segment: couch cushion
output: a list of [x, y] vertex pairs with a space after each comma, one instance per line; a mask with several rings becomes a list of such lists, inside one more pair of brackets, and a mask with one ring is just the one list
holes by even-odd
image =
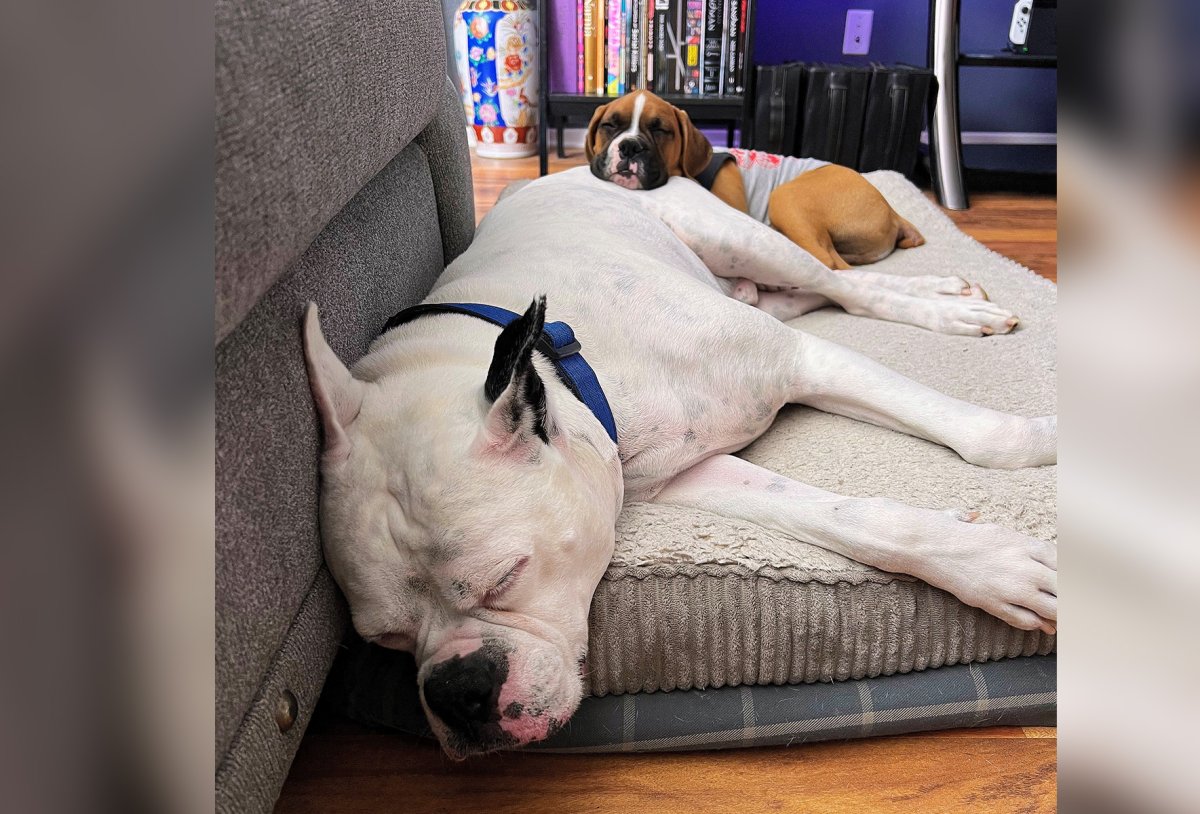
[[220, 761], [323, 563], [317, 523], [319, 434], [302, 355], [300, 321], [305, 302], [315, 299], [321, 307], [323, 327], [332, 347], [346, 360], [359, 358], [392, 313], [423, 298], [444, 266], [434, 187], [424, 151], [415, 143], [404, 150], [338, 214], [287, 275], [217, 349], [217, 630], [217, 757]]
[[220, 342], [341, 208], [433, 119], [443, 97], [445, 62], [440, 4], [432, 1], [368, 0], [348, 4], [331, 0], [218, 0], [216, 7], [216, 341]]

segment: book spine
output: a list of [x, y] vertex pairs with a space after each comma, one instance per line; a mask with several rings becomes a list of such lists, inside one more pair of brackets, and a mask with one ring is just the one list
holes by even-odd
[[703, 18], [704, 0], [687, 0], [686, 7], [686, 42], [685, 59], [686, 69], [684, 91], [685, 95], [699, 95], [701, 91], [701, 40], [703, 29]]
[[730, 7], [732, 4], [732, 0], [722, 0], [722, 33], [720, 67], [720, 93], [723, 97], [729, 90], [726, 81], [728, 52], [729, 50], [726, 33], [729, 29]]
[[647, 90], [654, 90], [654, 0], [642, 0], [643, 10], [646, 14], [646, 21], [642, 24], [647, 27], [642, 30], [642, 54], [643, 58], [642, 77], [642, 87]]
[[585, 93], [585, 79], [586, 63], [584, 26], [585, 8], [587, 0], [576, 0], [576, 88], [575, 93], [580, 94]]
[[596, 60], [595, 45], [595, 5], [594, 0], [584, 0], [582, 26], [582, 31], [584, 50], [584, 86], [580, 93], [590, 93], [594, 91], [595, 85]]
[[724, 6], [721, 0], [705, 0], [703, 50], [703, 73], [702, 90], [704, 94], [720, 94], [722, 89], [721, 74], [721, 55], [724, 42], [723, 32], [724, 28], [723, 10]]
[[593, 48], [596, 68], [594, 84], [590, 92], [603, 95], [606, 90], [606, 9], [605, 0], [593, 0], [593, 15], [595, 23], [595, 36], [593, 42]]
[[727, 0], [729, 6], [725, 37], [726, 48], [725, 59], [725, 93], [733, 95], [741, 92], [736, 88], [741, 84], [737, 72], [737, 65], [739, 49], [738, 44], [738, 35], [741, 22], [740, 0]]
[[670, 70], [668, 56], [670, 49], [668, 35], [670, 0], [653, 0], [654, 26], [653, 58], [655, 62], [653, 91], [660, 95], [668, 93]]
[[[740, 0], [739, 6], [740, 12], [737, 41], [739, 45], [736, 64], [734, 94], [741, 95], [745, 92], [746, 54], [746, 41], [748, 0]], [[731, 2], [738, 2], [738, 0], [731, 0]]]
[[609, 96], [619, 96], [620, 34], [620, 8], [621, 0], [608, 0], [607, 12], [606, 73], [606, 91]]
[[643, 13], [642, 0], [630, 0], [630, 28], [629, 51], [629, 73], [628, 90], [633, 91], [642, 88], [643, 44]]
[[629, 0], [621, 0], [621, 20], [619, 77], [618, 94], [624, 94], [628, 89], [630, 36], [629, 38], [630, 20], [630, 5]]

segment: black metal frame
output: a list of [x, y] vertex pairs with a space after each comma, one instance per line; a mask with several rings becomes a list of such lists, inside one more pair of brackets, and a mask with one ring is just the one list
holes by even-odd
[[[539, 99], [538, 105], [539, 175], [548, 174], [548, 144], [546, 136], [552, 119], [557, 132], [557, 156], [564, 159], [563, 128], [571, 121], [589, 121], [596, 108], [615, 98], [602, 94], [549, 93], [548, 46], [548, 0], [537, 0], [539, 31]], [[754, 78], [753, 47], [756, 0], [747, 0], [745, 58], [743, 79], [744, 95], [732, 96], [692, 96], [666, 95], [664, 100], [686, 111], [691, 119], [698, 124], [724, 124], [727, 129], [727, 143], [732, 147], [735, 129], [741, 128], [741, 146], [748, 144], [747, 125], [753, 121], [753, 82]]]

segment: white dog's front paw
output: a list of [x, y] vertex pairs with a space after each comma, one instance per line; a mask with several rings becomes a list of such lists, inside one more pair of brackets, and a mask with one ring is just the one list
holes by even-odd
[[1057, 630], [1057, 578], [1056, 545], [993, 524], [977, 524], [961, 519], [972, 515], [944, 511], [923, 530], [925, 540], [915, 545], [912, 553], [915, 560], [908, 570], [914, 575], [953, 594], [964, 603], [978, 607], [1021, 630], [1040, 630], [1052, 636]]
[[1006, 309], [987, 300], [965, 299], [955, 300], [944, 299], [932, 304], [937, 306], [940, 327], [934, 329], [944, 333], [969, 336], [986, 336], [1009, 333], [1019, 324], [1019, 318]]

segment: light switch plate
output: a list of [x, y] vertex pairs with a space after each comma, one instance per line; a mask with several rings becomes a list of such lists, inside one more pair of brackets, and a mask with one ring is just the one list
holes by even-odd
[[843, 54], [852, 55], [866, 55], [869, 51], [874, 10], [849, 9], [847, 13], [843, 45]]

